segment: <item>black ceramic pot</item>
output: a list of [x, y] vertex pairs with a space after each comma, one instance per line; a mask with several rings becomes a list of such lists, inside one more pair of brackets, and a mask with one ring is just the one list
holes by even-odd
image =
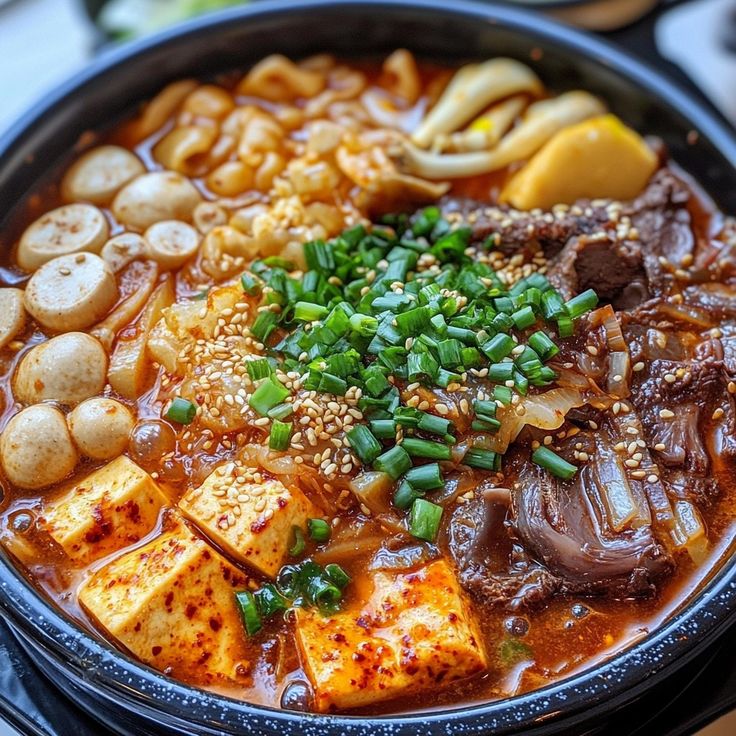
[[[113, 50], [51, 94], [15, 125], [0, 141], [0, 216], [5, 216], [49, 168], [62, 162], [83, 130], [103, 128], [174, 78], [191, 75], [202, 76], [233, 67], [245, 67], [268, 53], [281, 52], [296, 57], [327, 50], [343, 56], [380, 55], [402, 45], [427, 58], [458, 61], [508, 55], [530, 62], [549, 86], [558, 91], [578, 86], [602, 94], [616, 113], [637, 128], [663, 138], [675, 159], [696, 177], [722, 208], [736, 213], [736, 138], [702, 105], [662, 77], [608, 45], [533, 14], [493, 5], [429, 0], [347, 0], [294, 0], [287, 2], [259, 3], [199, 19], [138, 43]], [[74, 702], [119, 734], [262, 734], [332, 736], [443, 734], [578, 734], [587, 732], [616, 710], [661, 684], [725, 633], [736, 618], [736, 559], [727, 560], [706, 586], [658, 631], [605, 663], [539, 691], [509, 700], [427, 713], [376, 718], [307, 715], [253, 706], [181, 685], [136, 662], [75, 626], [37, 592], [4, 554], [0, 552], [0, 611], [30, 654]]]

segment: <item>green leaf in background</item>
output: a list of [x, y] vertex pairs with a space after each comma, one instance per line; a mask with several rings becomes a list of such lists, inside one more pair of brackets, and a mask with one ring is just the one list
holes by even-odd
[[98, 17], [98, 23], [104, 32], [115, 38], [121, 39], [132, 38], [145, 35], [177, 22], [207, 12], [234, 5], [245, 4], [248, 0], [110, 0], [103, 8]]

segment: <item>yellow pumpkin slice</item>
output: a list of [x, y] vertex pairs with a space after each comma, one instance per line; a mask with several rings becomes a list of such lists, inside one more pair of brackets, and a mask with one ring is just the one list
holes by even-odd
[[501, 200], [522, 211], [537, 208], [549, 209], [556, 204], [570, 204], [581, 198], [609, 198], [623, 200], [632, 198], [640, 193], [657, 167], [658, 158], [640, 136], [611, 113], [589, 119], [564, 129], [551, 138], [508, 182], [501, 194]]

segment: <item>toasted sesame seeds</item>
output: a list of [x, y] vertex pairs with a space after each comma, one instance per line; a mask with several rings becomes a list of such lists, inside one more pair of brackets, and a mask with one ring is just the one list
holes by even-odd
[[659, 416], [664, 419], [669, 419], [674, 417], [676, 415], [671, 410], [667, 409], [661, 409], [659, 412]]

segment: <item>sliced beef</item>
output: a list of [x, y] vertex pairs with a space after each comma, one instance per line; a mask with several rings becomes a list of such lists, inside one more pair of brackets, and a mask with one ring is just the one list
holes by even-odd
[[447, 197], [440, 202], [444, 214], [457, 213], [473, 228], [473, 241], [481, 243], [494, 236], [498, 249], [507, 254], [522, 252], [528, 249], [535, 252], [541, 248], [547, 258], [554, 257], [573, 237], [598, 232], [612, 219], [606, 206], [583, 204], [578, 207], [557, 209], [553, 212], [544, 212], [540, 210], [520, 211], [504, 206], [487, 206], [473, 199]]
[[675, 281], [673, 273], [687, 257], [693, 255], [696, 241], [688, 208], [691, 193], [687, 186], [667, 168], [662, 168], [655, 175], [642, 195], [631, 202], [581, 201], [570, 207], [561, 206], [548, 213], [538, 210], [523, 212], [503, 206], [485, 206], [468, 199], [446, 198], [442, 203], [444, 213], [458, 213], [472, 226], [474, 241], [483, 243], [492, 236], [502, 252], [530, 255], [541, 249], [549, 261], [549, 276], [557, 288], [567, 297], [593, 287], [601, 297], [620, 309], [628, 309], [654, 297], [669, 294]]
[[617, 309], [633, 307], [650, 297], [642, 262], [641, 248], [637, 242], [615, 240], [606, 234], [581, 235], [571, 240], [553, 261], [548, 275], [550, 280], [567, 299], [592, 287], [602, 300], [612, 302]]
[[508, 507], [479, 494], [473, 501], [460, 505], [454, 511], [448, 527], [448, 544], [450, 553], [457, 567], [461, 584], [472, 594], [487, 603], [515, 610], [540, 604], [556, 593], [562, 582], [542, 566], [531, 560], [521, 546], [514, 543], [509, 534], [505, 522]]
[[[613, 528], [605, 511], [604, 493], [622, 492], [624, 480], [615, 480], [610, 476], [615, 467], [609, 463], [602, 462], [599, 475], [592, 463], [584, 466], [571, 481], [562, 481], [523, 457], [517, 467], [518, 481], [514, 498], [514, 529], [526, 549], [554, 575], [562, 580], [560, 590], [566, 593], [605, 594], [620, 597], [648, 595], [655, 590], [656, 581], [672, 569], [672, 561], [665, 548], [658, 540], [650, 524], [632, 525], [617, 530]], [[633, 493], [626, 483], [627, 493]], [[644, 504], [644, 514], [649, 512]]]

